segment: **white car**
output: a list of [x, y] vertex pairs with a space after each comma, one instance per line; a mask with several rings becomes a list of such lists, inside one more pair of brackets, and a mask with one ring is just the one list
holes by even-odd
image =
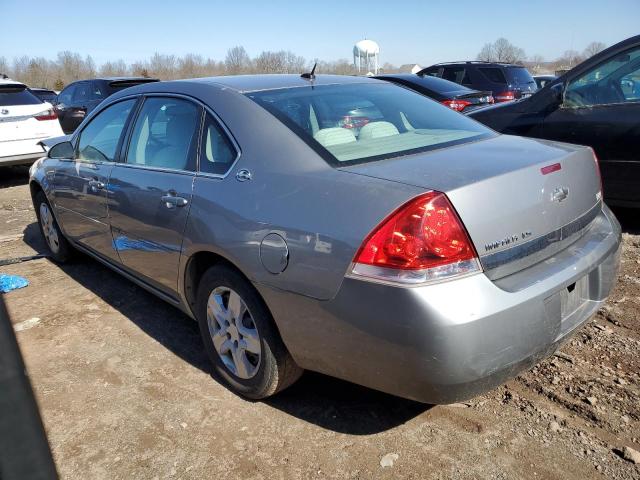
[[56, 113], [52, 105], [39, 99], [29, 91], [26, 85], [12, 80], [0, 79], [0, 166], [28, 164], [45, 155], [45, 148], [39, 143], [44, 139], [63, 135]]

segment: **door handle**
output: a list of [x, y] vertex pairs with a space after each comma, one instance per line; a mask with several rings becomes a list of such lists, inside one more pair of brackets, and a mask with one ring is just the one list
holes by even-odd
[[89, 186], [93, 192], [97, 192], [98, 190], [102, 190], [105, 188], [105, 184], [102, 182], [95, 179], [94, 180], [90, 180], [88, 183]]
[[168, 209], [172, 209], [178, 207], [183, 207], [188, 204], [188, 200], [182, 197], [177, 196], [174, 194], [169, 193], [162, 196], [161, 199], [164, 204]]

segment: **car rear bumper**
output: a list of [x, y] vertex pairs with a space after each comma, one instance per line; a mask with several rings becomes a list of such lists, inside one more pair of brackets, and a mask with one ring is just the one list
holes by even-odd
[[0, 166], [8, 166], [17, 165], [30, 164], [34, 162], [38, 159], [46, 155], [46, 152], [43, 150], [39, 152], [18, 155], [0, 156]]
[[621, 233], [619, 224], [606, 205], [583, 236], [572, 245], [547, 260], [497, 281], [492, 281], [483, 274], [421, 287], [402, 288], [346, 278], [335, 298], [328, 301], [319, 301], [293, 294], [258, 286], [273, 314], [285, 343], [300, 366], [393, 394], [429, 403], [449, 403], [472, 397], [498, 385], [550, 354], [593, 315], [605, 300], [614, 285], [618, 270]]

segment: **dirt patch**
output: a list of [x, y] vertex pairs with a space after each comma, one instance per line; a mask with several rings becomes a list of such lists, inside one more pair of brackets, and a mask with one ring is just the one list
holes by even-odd
[[[61, 478], [151, 479], [156, 478], [290, 478], [579, 479], [592, 478], [639, 479], [640, 466], [622, 458], [626, 446], [640, 451], [640, 237], [637, 224], [626, 220], [620, 279], [607, 305], [559, 353], [505, 385], [463, 404], [432, 407], [401, 399], [309, 372], [294, 387], [265, 402], [246, 402], [211, 379], [195, 323], [178, 311], [90, 259], [82, 257], [64, 268], [42, 259], [0, 267], [1, 272], [25, 275], [32, 285], [5, 295], [13, 322], [22, 325], [17, 334], [37, 396]], [[0, 171], [0, 259], [44, 253], [23, 173]]]

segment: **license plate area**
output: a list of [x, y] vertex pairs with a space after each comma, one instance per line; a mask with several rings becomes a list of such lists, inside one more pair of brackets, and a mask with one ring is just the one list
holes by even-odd
[[567, 317], [577, 310], [588, 298], [588, 291], [589, 285], [588, 280], [588, 275], [585, 275], [574, 283], [568, 286], [561, 291], [560, 292], [560, 302], [561, 318], [563, 319]]

